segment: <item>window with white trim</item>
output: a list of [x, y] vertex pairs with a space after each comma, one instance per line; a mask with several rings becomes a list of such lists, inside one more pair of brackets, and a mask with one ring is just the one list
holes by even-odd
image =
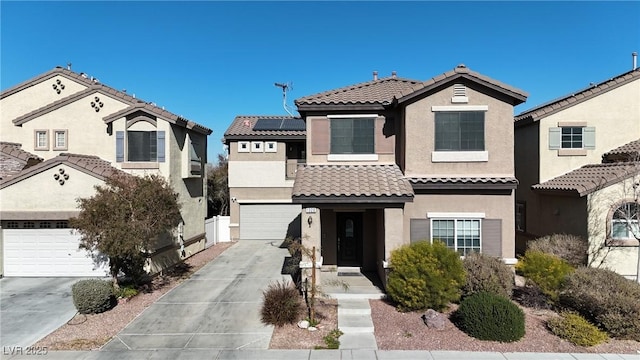
[[277, 142], [273, 141], [269, 141], [265, 142], [265, 152], [277, 152]]
[[583, 148], [583, 136], [582, 132], [583, 128], [581, 127], [561, 127], [561, 148], [566, 149]]
[[458, 252], [462, 257], [472, 252], [480, 252], [481, 248], [481, 219], [443, 219], [439, 218], [431, 220], [431, 241], [438, 240], [442, 241], [449, 248]]
[[239, 141], [238, 144], [238, 152], [241, 153], [250, 152], [250, 142], [248, 141]]
[[615, 240], [627, 240], [640, 239], [640, 227], [639, 223], [640, 217], [640, 204], [633, 202], [627, 202], [616, 209], [613, 214], [611, 222], [611, 238]]
[[264, 143], [260, 141], [252, 141], [251, 144], [251, 152], [263, 152], [264, 150]]
[[68, 149], [67, 140], [67, 130], [54, 130], [54, 150], [66, 150]]
[[48, 130], [35, 130], [35, 142], [34, 146], [35, 150], [47, 150], [49, 149], [48, 136]]
[[587, 127], [585, 122], [561, 122], [558, 127], [553, 127], [549, 128], [549, 149], [551, 150], [570, 151], [568, 152], [579, 150], [590, 150], [595, 149], [595, 127]]

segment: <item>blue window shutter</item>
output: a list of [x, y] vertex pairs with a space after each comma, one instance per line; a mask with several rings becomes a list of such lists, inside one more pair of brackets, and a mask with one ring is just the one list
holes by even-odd
[[124, 162], [124, 131], [116, 131], [116, 162]]
[[157, 158], [158, 162], [165, 162], [165, 131], [158, 131], [157, 134]]
[[549, 149], [551, 150], [556, 149], [560, 149], [561, 147], [561, 128], [555, 127], [553, 128], [549, 128]]
[[595, 149], [595, 127], [586, 127], [584, 128], [583, 129], [583, 145], [584, 149], [591, 150]]

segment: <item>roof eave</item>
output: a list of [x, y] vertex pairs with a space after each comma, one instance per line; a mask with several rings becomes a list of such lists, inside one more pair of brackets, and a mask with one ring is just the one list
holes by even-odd
[[417, 190], [513, 190], [517, 188], [518, 183], [500, 183], [496, 184], [486, 183], [439, 183], [441, 184], [433, 183], [419, 183], [411, 182], [413, 188]]
[[383, 104], [379, 103], [374, 103], [370, 104], [302, 104], [298, 105], [298, 112], [316, 111], [383, 111], [387, 108]]
[[256, 134], [249, 134], [245, 135], [226, 135], [222, 138], [226, 141], [231, 141], [252, 140], [266, 139], [273, 140], [306, 140], [306, 135], [278, 135]]
[[414, 197], [412, 196], [357, 196], [349, 196], [345, 195], [337, 196], [333, 195], [329, 196], [320, 196], [316, 195], [312, 196], [302, 195], [295, 195], [291, 197], [294, 204], [325, 204], [334, 203], [357, 204], [363, 204], [374, 203], [378, 204], [383, 203], [400, 203], [413, 202]]

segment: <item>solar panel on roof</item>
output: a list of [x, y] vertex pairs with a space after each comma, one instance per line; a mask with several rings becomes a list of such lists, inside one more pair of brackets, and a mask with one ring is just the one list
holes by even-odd
[[304, 121], [301, 119], [297, 119], [285, 118], [281, 119], [261, 118], [263, 119], [258, 119], [256, 123], [253, 128], [254, 131], [271, 131], [275, 130], [292, 131], [304, 131], [306, 128]]

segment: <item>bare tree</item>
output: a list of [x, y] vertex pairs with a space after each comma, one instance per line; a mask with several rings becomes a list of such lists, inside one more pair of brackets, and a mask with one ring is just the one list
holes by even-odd
[[228, 182], [228, 159], [223, 155], [218, 153], [217, 162], [215, 165], [207, 164], [207, 197], [209, 212], [208, 216], [219, 215], [225, 216], [229, 215], [229, 199], [230, 201]]

